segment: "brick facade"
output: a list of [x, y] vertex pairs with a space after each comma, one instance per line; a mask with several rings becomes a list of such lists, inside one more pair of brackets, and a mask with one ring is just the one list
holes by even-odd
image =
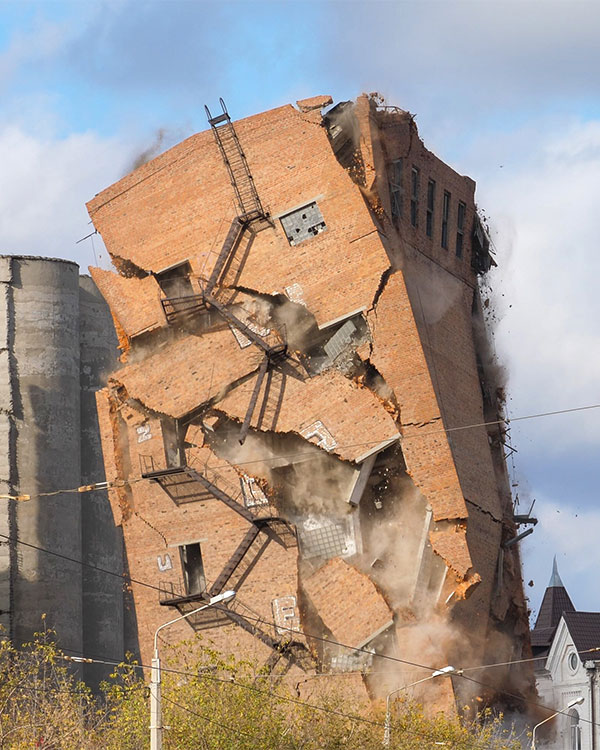
[[[121, 275], [93, 272], [122, 330], [126, 361], [98, 400], [107, 476], [123, 485], [111, 491], [115, 514], [122, 522], [131, 576], [161, 588], [133, 586], [143, 659], [148, 659], [152, 632], [174, 610], [189, 612], [202, 598], [235, 584], [238, 594], [228, 610], [190, 624], [223, 651], [235, 641], [279, 675], [368, 670], [380, 655], [398, 655], [419, 663], [482, 663], [494, 642], [494, 661], [526, 650], [526, 612], [516, 545], [500, 552], [502, 543], [516, 535], [498, 428], [475, 427], [499, 413], [484, 353], [477, 275], [492, 262], [478, 234], [473, 180], [459, 175], [424, 147], [411, 115], [364, 96], [320, 114], [330, 98], [315, 97], [234, 123], [242, 155], [224, 122], [179, 144], [97, 195], [87, 207]], [[372, 696], [396, 685], [393, 678], [364, 681]], [[248, 200], [253, 184], [262, 203], [251, 216], [239, 201]], [[435, 655], [425, 653], [423, 643], [434, 623], [438, 633]], [[323, 645], [330, 637], [349, 646], [368, 646], [367, 653]], [[224, 139], [234, 183], [213, 136]], [[185, 622], [168, 636], [174, 640], [190, 632]], [[181, 298], [189, 299], [193, 314], [181, 315]], [[245, 157], [253, 179], [241, 170]], [[513, 640], [493, 635], [515, 631]]]

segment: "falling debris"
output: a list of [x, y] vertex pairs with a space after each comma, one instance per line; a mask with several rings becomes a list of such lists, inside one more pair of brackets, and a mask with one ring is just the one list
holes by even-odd
[[[226, 651], [233, 638], [280, 680], [286, 673], [359, 671], [372, 698], [401, 685], [384, 656], [426, 664], [478, 664], [528, 656], [527, 618], [511, 494], [504, 462], [501, 385], [489, 360], [478, 277], [492, 267], [488, 235], [475, 210], [473, 180], [457, 174], [424, 147], [410, 113], [384, 105], [376, 95], [363, 95], [355, 102], [341, 102], [322, 114], [331, 97], [314, 97], [233, 123], [224, 105], [216, 117], [207, 109], [210, 128], [173, 147], [96, 196], [87, 206], [119, 273], [91, 270], [111, 308], [120, 338], [122, 364], [97, 396], [107, 479], [143, 479], [111, 491], [114, 516], [122, 525], [131, 577], [157, 583], [160, 595], [147, 588], [134, 589], [143, 660], [149, 658], [149, 636], [173, 608], [186, 615], [226, 588], [236, 590], [236, 599], [217, 610], [205, 609], [179, 626], [209, 631], [215, 646]], [[469, 683], [452, 682], [460, 705], [473, 698]], [[512, 690], [526, 694], [531, 680], [525, 671], [518, 686], [512, 672]]]

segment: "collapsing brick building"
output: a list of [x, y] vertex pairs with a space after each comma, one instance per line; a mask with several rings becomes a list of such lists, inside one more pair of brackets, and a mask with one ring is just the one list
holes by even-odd
[[[491, 266], [487, 236], [475, 212], [473, 180], [456, 173], [424, 147], [411, 114], [366, 95], [331, 107], [330, 97], [308, 99], [233, 123], [226, 110], [208, 118], [211, 126], [135, 170], [91, 200], [87, 207], [119, 273], [90, 269], [109, 305], [120, 337], [123, 363], [97, 398], [107, 478], [122, 485], [111, 491], [113, 511], [123, 529], [130, 575], [161, 590], [133, 585], [142, 657], [148, 664], [152, 633], [174, 612], [188, 613], [219, 592], [233, 588], [238, 594], [230, 604], [206, 610], [173, 628], [171, 639], [184, 638], [192, 625], [219, 647], [262, 660], [273, 673], [362, 672], [370, 695], [401, 684], [397, 663], [379, 657], [388, 655], [435, 667], [505, 661], [528, 655], [528, 630], [517, 543], [518, 533], [504, 461], [502, 429], [481, 424], [498, 419], [499, 408], [483, 323], [478, 277]], [[495, 670], [488, 680], [517, 692], [528, 682], [518, 672]]]

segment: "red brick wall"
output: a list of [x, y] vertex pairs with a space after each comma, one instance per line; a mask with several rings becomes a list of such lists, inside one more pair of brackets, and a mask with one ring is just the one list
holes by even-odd
[[[325, 232], [291, 247], [278, 219], [253, 237], [237, 285], [269, 295], [300, 283], [304, 303], [319, 325], [364, 309], [372, 334], [371, 350], [361, 349], [393, 390], [400, 412], [398, 424], [376, 396], [362, 392], [338, 374], [321, 374], [306, 383], [291, 382], [282, 413], [282, 430], [298, 431], [307, 419], [331, 413], [345, 445], [388, 438], [388, 428], [402, 429], [402, 446], [409, 474], [434, 511], [431, 545], [451, 569], [441, 598], [471, 596], [455, 610], [473, 630], [473, 646], [480, 656], [494, 606], [496, 563], [504, 518], [509, 512], [484, 428], [446, 432], [452, 428], [484, 421], [471, 316], [476, 279], [470, 264], [474, 185], [425, 149], [407, 113], [378, 112], [362, 97], [357, 106], [367, 187], [361, 192], [334, 156], [318, 111], [302, 114], [288, 105], [235, 123], [261, 199], [275, 217], [316, 199], [326, 223]], [[194, 274], [207, 278], [237, 209], [228, 176], [210, 131], [191, 137], [98, 195], [87, 206], [112, 255], [154, 272], [189, 258]], [[103, 406], [102, 432], [110, 471], [126, 480], [139, 478], [139, 453], [161, 459], [162, 439], [158, 413], [182, 417], [210, 398], [224, 397], [226, 387], [257, 369], [261, 355], [254, 346], [241, 351], [229, 329], [200, 335], [180, 335], [112, 375], [110, 412]], [[248, 528], [248, 523], [215, 499], [176, 506], [156, 484], [137, 482], [118, 496], [132, 577], [151, 582], [181, 575], [175, 544], [201, 540], [206, 576], [214, 580]], [[243, 585], [239, 596], [268, 620], [272, 598], [297, 593], [297, 549], [286, 550], [271, 542]], [[143, 651], [147, 657], [151, 633], [167, 616], [152, 589], [133, 586]], [[404, 216], [395, 226], [390, 217], [387, 163], [401, 156], [404, 160]], [[251, 378], [218, 403], [218, 408], [241, 420], [252, 385]], [[419, 227], [409, 226], [410, 168], [414, 164], [420, 168]], [[427, 177], [437, 180], [434, 234], [430, 240], [424, 232]], [[449, 250], [440, 247], [441, 202], [444, 188], [453, 194], [448, 226]], [[467, 204], [462, 260], [455, 253], [457, 200]], [[250, 635], [223, 627], [208, 636], [224, 649], [237, 636], [251, 649]], [[173, 571], [159, 573], [156, 556], [172, 553]], [[136, 428], [145, 421], [153, 436], [139, 445]], [[210, 452], [205, 445], [194, 454], [201, 466]], [[520, 582], [512, 588], [518, 607], [523, 603]], [[365, 451], [346, 451], [342, 457], [352, 460]], [[353, 634], [351, 620], [340, 636]], [[395, 270], [383, 285], [390, 264]], [[520, 575], [512, 566], [512, 582]]]

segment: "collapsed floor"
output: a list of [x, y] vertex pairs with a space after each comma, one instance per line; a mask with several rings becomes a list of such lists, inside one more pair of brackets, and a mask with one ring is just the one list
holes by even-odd
[[[369, 95], [328, 109], [330, 98], [318, 97], [232, 123], [226, 111], [209, 121], [212, 129], [189, 138], [100, 193], [87, 206], [119, 273], [89, 269], [111, 308], [120, 340], [122, 365], [97, 398], [108, 479], [123, 485], [110, 493], [116, 520], [123, 528], [131, 577], [158, 582], [162, 594], [133, 587], [143, 656], [147, 660], [151, 637], [171, 606], [186, 615], [209, 597], [231, 588], [238, 594], [231, 604], [193, 616], [188, 622], [223, 650], [235, 648], [263, 661], [274, 678], [306, 682], [306, 674], [358, 674], [353, 687], [375, 697], [428, 673], [402, 670], [386, 655], [435, 668], [514, 659], [528, 653], [526, 604], [523, 595], [515, 522], [503, 455], [503, 435], [495, 425], [446, 433], [446, 429], [497, 419], [499, 403], [486, 354], [477, 279], [492, 263], [474, 204], [474, 182], [457, 174], [423, 147], [411, 116]], [[499, 691], [508, 685], [519, 696], [530, 690], [530, 675], [514, 668], [490, 674], [483, 701], [508, 703]], [[467, 685], [447, 680], [430, 687], [440, 708], [474, 698]]]

